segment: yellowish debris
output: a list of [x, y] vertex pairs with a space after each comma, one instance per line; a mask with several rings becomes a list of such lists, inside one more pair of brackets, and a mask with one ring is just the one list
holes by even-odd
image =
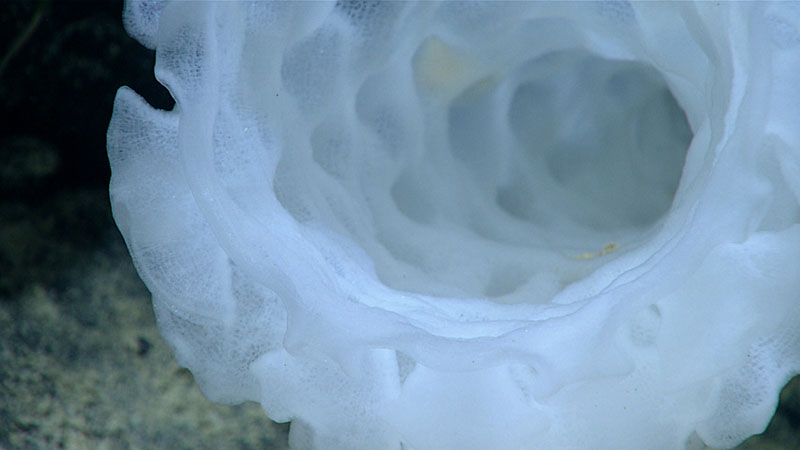
[[614, 242], [609, 242], [598, 252], [593, 253], [589, 252], [582, 253], [577, 255], [573, 256], [573, 258], [578, 259], [591, 259], [605, 255], [613, 252], [619, 249], [619, 245]]
[[415, 57], [415, 73], [417, 81], [423, 86], [433, 91], [450, 91], [461, 89], [475, 75], [469, 72], [471, 65], [465, 56], [439, 38], [435, 36], [428, 39], [422, 44]]

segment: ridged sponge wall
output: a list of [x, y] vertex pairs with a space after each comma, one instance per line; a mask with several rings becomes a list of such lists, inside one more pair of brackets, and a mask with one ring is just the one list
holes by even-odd
[[258, 400], [273, 421], [292, 421], [290, 443], [296, 449], [660, 449], [729, 447], [764, 429], [774, 411], [781, 386], [800, 369], [800, 12], [797, 3], [657, 2], [260, 2], [256, 3], [129, 1], [124, 16], [128, 32], [157, 53], [156, 76], [176, 100], [173, 111], [155, 110], [127, 87], [119, 90], [108, 134], [113, 212], [142, 278], [150, 289], [161, 333], [211, 401], [227, 403]]

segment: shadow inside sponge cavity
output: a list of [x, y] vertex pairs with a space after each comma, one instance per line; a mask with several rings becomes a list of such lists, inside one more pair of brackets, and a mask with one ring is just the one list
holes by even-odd
[[[604, 59], [582, 50], [554, 51], [519, 63], [499, 74], [479, 72], [454, 93], [437, 96], [435, 83], [420, 86], [420, 79], [463, 77], [458, 56], [449, 55], [446, 45], [434, 37], [420, 44], [409, 70], [387, 70], [367, 77], [358, 86], [352, 115], [345, 108], [317, 125], [310, 137], [311, 168], [302, 169], [302, 176], [291, 175], [303, 164], [281, 164], [275, 187], [283, 204], [299, 221], [317, 220], [349, 237], [371, 257], [380, 280], [390, 288], [436, 296], [488, 298], [500, 302], [546, 303], [567, 285], [581, 279], [615, 256], [629, 250], [670, 211], [692, 135], [685, 115], [656, 69], [638, 62]], [[435, 52], [434, 67], [424, 60], [425, 53]]]

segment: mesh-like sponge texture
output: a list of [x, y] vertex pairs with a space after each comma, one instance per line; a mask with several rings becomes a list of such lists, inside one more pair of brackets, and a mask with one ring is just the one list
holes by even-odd
[[223, 402], [259, 401], [272, 420], [293, 421], [290, 442], [298, 449], [612, 449], [728, 447], [763, 429], [774, 411], [780, 387], [800, 369], [800, 100], [800, 8], [791, 3], [539, 2], [307, 2], [205, 3], [129, 1], [125, 11], [125, 27], [143, 44], [157, 50], [156, 76], [176, 99], [173, 111], [157, 111], [127, 87], [119, 90], [108, 135], [113, 213], [152, 299], [162, 334], [211, 400]]

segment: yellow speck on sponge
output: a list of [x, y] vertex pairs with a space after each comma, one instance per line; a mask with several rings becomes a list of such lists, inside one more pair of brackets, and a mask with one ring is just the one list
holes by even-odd
[[591, 259], [602, 256], [615, 251], [619, 249], [619, 245], [614, 242], [610, 242], [603, 247], [600, 251], [595, 253], [587, 252], [583, 253], [573, 256], [573, 258], [578, 259]]
[[469, 69], [471, 65], [463, 55], [438, 37], [434, 36], [422, 43], [415, 57], [414, 63], [416, 80], [422, 86], [432, 91], [451, 92], [463, 89], [464, 85], [474, 78], [474, 74]]

